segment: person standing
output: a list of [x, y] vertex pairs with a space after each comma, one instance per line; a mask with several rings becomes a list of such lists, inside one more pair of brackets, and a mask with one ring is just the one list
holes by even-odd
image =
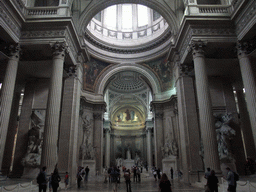
[[137, 168], [136, 165], [133, 169], [133, 182], [135, 182], [136, 181], [137, 183]]
[[81, 186], [82, 177], [82, 173], [81, 170], [83, 169], [79, 168], [77, 174], [77, 186], [79, 190]]
[[51, 178], [53, 174], [52, 172], [51, 175], [48, 179], [49, 181], [49, 191], [51, 192], [52, 190], [52, 183]]
[[170, 192], [172, 191], [171, 186], [171, 184], [166, 174], [164, 173], [163, 172], [161, 179], [159, 183], [160, 192]]
[[211, 169], [208, 167], [205, 173], [205, 174], [204, 178], [207, 179], [208, 179], [208, 178], [211, 174]]
[[218, 192], [218, 182], [219, 182], [217, 177], [215, 175], [215, 171], [213, 170], [211, 170], [211, 172], [209, 176], [207, 178], [207, 185], [210, 191], [211, 192]]
[[232, 171], [231, 170], [228, 166], [226, 169], [228, 171], [227, 174], [226, 179], [228, 182], [228, 187], [227, 191], [232, 192], [236, 192], [236, 182], [234, 176], [234, 172]]
[[153, 170], [153, 175], [155, 179], [156, 182], [157, 180], [157, 171], [156, 166]]
[[46, 168], [45, 165], [39, 173], [36, 179], [37, 179], [37, 183], [39, 184], [39, 192], [44, 191], [42, 192], [46, 192], [47, 186], [47, 181], [46, 172]]
[[173, 170], [172, 166], [170, 170], [171, 174], [171, 178], [173, 181]]
[[126, 170], [125, 169], [124, 176], [126, 184], [127, 192], [131, 192], [131, 186], [130, 173], [130, 169]]
[[111, 176], [111, 181], [113, 185], [113, 191], [116, 192], [117, 192], [117, 187], [118, 177], [120, 177], [120, 173], [118, 172], [117, 167], [114, 167], [114, 168], [110, 174]]
[[86, 166], [85, 171], [85, 181], [88, 181], [88, 175], [90, 170], [88, 166]]
[[68, 172], [66, 172], [65, 179], [64, 178], [65, 185], [65, 189], [69, 188], [68, 187], [69, 180], [69, 176]]
[[52, 176], [51, 179], [52, 186], [53, 192], [57, 192], [58, 186], [59, 188], [59, 183], [61, 180], [60, 176], [59, 175], [58, 170], [59, 169], [55, 168]]

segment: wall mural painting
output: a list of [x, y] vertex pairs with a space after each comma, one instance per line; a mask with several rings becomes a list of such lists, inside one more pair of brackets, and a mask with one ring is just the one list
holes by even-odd
[[127, 108], [127, 109], [122, 110], [117, 113], [115, 118], [115, 122], [124, 123], [131, 123], [140, 121], [139, 118], [138, 114], [136, 114], [136, 112], [134, 110], [130, 109]]
[[93, 58], [91, 58], [91, 60], [86, 63], [84, 63], [83, 68], [83, 89], [89, 91], [94, 91], [94, 85], [96, 84], [97, 78], [103, 69], [109, 65], [110, 64]]
[[171, 64], [167, 59], [165, 56], [160, 58], [159, 58], [153, 61], [148, 62], [144, 63], [151, 68], [156, 74], [160, 80], [162, 85], [162, 91], [166, 91], [172, 89], [174, 85], [173, 76], [173, 69], [171, 68]]

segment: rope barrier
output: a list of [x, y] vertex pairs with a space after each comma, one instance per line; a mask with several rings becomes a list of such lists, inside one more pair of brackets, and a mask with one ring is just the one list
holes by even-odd
[[249, 182], [250, 186], [253, 186], [251, 187], [256, 188], [255, 186], [254, 186], [250, 183]]

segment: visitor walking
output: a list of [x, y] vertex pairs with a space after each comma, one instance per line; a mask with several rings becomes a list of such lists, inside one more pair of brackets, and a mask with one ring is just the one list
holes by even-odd
[[64, 178], [65, 185], [65, 189], [69, 188], [68, 187], [69, 181], [69, 176], [68, 172], [66, 172], [65, 179]]
[[113, 185], [113, 191], [116, 192], [117, 192], [117, 186], [118, 178], [120, 177], [120, 173], [118, 172], [117, 167], [114, 167], [114, 168], [110, 174], [111, 176], [111, 181]]
[[153, 175], [155, 179], [156, 182], [157, 180], [157, 170], [155, 166], [153, 170]]
[[39, 173], [36, 179], [37, 179], [37, 183], [39, 184], [39, 192], [44, 191], [42, 192], [46, 192], [47, 186], [47, 181], [46, 172], [46, 168], [45, 165]]
[[234, 176], [234, 172], [228, 167], [225, 169], [229, 172], [227, 172], [227, 176], [225, 178], [228, 182], [228, 187], [227, 191], [232, 192], [236, 192], [236, 182]]
[[217, 177], [215, 175], [215, 171], [213, 170], [211, 170], [210, 174], [207, 178], [207, 185], [209, 192], [218, 192], [218, 182], [219, 182]]
[[90, 170], [88, 166], [86, 166], [85, 171], [85, 181], [88, 181], [88, 175]]
[[172, 166], [170, 170], [171, 174], [171, 178], [173, 181], [173, 170]]
[[160, 192], [170, 192], [172, 191], [171, 186], [171, 184], [166, 174], [164, 173], [163, 173], [159, 184]]
[[59, 169], [55, 168], [52, 176], [51, 177], [51, 181], [53, 192], [57, 192], [58, 186], [59, 188], [59, 183], [61, 180], [61, 179], [59, 175], [58, 170]]
[[130, 169], [126, 170], [125, 169], [124, 176], [126, 184], [127, 192], [131, 192], [131, 186], [130, 173]]

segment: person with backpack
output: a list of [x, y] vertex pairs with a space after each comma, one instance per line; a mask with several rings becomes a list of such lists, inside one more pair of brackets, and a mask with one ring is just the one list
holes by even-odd
[[42, 192], [46, 192], [47, 186], [47, 179], [46, 172], [46, 168], [45, 165], [39, 173], [36, 179], [37, 179], [37, 183], [39, 184], [39, 192], [44, 191]]
[[59, 175], [58, 170], [59, 169], [55, 168], [52, 176], [51, 177], [51, 181], [53, 192], [57, 192], [58, 186], [59, 188], [59, 183], [61, 180], [61, 179]]
[[126, 184], [127, 192], [131, 192], [131, 186], [130, 173], [130, 169], [124, 171], [124, 176]]
[[229, 172], [227, 172], [227, 176], [225, 178], [228, 182], [228, 187], [227, 191], [230, 192], [236, 192], [236, 188], [237, 184], [235, 179], [235, 175], [233, 171], [228, 167], [225, 169]]

